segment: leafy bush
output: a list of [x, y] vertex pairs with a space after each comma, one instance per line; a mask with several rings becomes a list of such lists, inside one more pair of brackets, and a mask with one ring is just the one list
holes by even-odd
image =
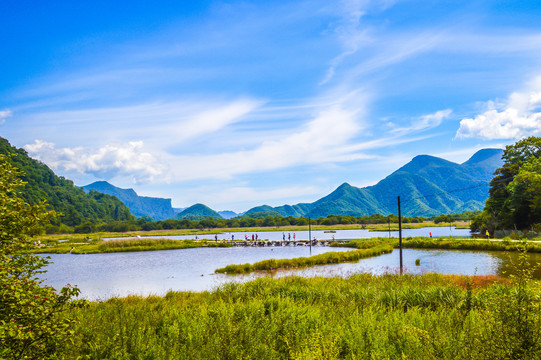
[[35, 275], [44, 272], [39, 270], [48, 264], [47, 259], [20, 253], [21, 249], [28, 245], [28, 235], [40, 230], [42, 225], [55, 215], [53, 211], [46, 211], [46, 203], [28, 205], [22, 198], [20, 189], [25, 183], [19, 178], [22, 174], [9, 163], [4, 155], [0, 155], [0, 359], [20, 359], [31, 358], [42, 359], [57, 358], [63, 348], [71, 339], [73, 321], [68, 318], [62, 318], [58, 315], [67, 308], [71, 298], [78, 295], [79, 289], [67, 285], [58, 294], [53, 288], [43, 287]]

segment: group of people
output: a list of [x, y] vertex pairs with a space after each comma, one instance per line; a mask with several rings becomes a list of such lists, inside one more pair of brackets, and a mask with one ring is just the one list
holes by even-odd
[[[283, 233], [283, 241], [287, 240], [286, 239], [286, 236], [284, 231]], [[296, 235], [297, 234], [293, 233], [293, 241], [297, 240], [296, 239]], [[291, 233], [288, 233], [288, 240], [291, 241]]]
[[[253, 241], [257, 241], [258, 239], [258, 234], [252, 234], [251, 236], [251, 240]], [[235, 239], [235, 235], [233, 234], [231, 234], [231, 241], [234, 241]], [[249, 239], [248, 234], [245, 234], [245, 240], [248, 241]], [[215, 241], [218, 241], [218, 234], [216, 234], [214, 238], [215, 238]], [[225, 241], [226, 239], [224, 238], [223, 240]]]

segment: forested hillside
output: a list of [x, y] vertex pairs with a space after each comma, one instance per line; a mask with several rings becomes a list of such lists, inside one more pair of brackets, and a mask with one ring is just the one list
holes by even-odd
[[501, 158], [503, 151], [499, 149], [483, 149], [474, 154], [469, 160], [461, 164], [454, 163], [434, 156], [418, 155], [409, 162], [373, 186], [358, 188], [345, 182], [328, 195], [312, 203], [304, 203], [274, 207], [263, 205], [248, 210], [244, 215], [251, 216], [286, 216], [319, 218], [331, 215], [354, 216], [368, 216], [374, 214], [397, 214], [397, 195], [402, 197], [402, 214], [408, 216], [420, 216], [427, 217], [481, 210], [488, 195], [489, 184], [494, 172], [503, 162]]
[[179, 220], [185, 219], [189, 220], [193, 220], [197, 221], [205, 219], [224, 219], [220, 214], [203, 204], [194, 204], [176, 215], [174, 219]]
[[25, 150], [14, 147], [5, 139], [0, 137], [0, 154], [11, 154], [10, 161], [13, 165], [24, 172], [23, 180], [27, 182], [23, 195], [24, 200], [32, 205], [46, 200], [50, 208], [60, 213], [60, 216], [52, 220], [46, 230], [50, 233], [63, 232], [69, 232], [76, 230], [78, 226], [89, 226], [88, 222], [94, 224], [116, 221], [131, 220], [133, 216], [125, 205], [115, 197], [93, 191], [87, 194], [81, 189], [75, 186], [72, 181], [58, 176], [46, 165], [34, 159], [30, 158]]
[[171, 204], [171, 199], [141, 196], [140, 196], [132, 189], [123, 189], [115, 186], [105, 181], [98, 181], [91, 184], [83, 186], [83, 190], [88, 193], [93, 190], [102, 193], [111, 195], [116, 197], [124, 203], [130, 210], [133, 215], [139, 217], [150, 217], [154, 220], [163, 220], [172, 218], [176, 215]]

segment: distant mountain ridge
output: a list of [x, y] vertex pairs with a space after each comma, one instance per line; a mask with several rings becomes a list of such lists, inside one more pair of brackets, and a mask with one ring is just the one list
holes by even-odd
[[175, 216], [174, 219], [179, 220], [183, 219], [194, 220], [198, 221], [205, 219], [223, 219], [223, 217], [217, 212], [209, 208], [208, 206], [199, 203], [191, 206], [187, 208]]
[[132, 214], [138, 217], [150, 216], [155, 220], [163, 220], [173, 218], [175, 215], [175, 211], [172, 207], [171, 203], [171, 199], [140, 196], [132, 189], [123, 189], [115, 186], [105, 181], [98, 181], [82, 187], [84, 191], [88, 193], [92, 190], [117, 197], [121, 201], [129, 208]]
[[503, 164], [501, 157], [503, 149], [481, 149], [464, 162], [460, 164], [430, 155], [419, 155], [375, 185], [362, 188], [355, 187], [345, 182], [328, 195], [312, 203], [303, 203], [274, 207], [263, 205], [252, 208], [244, 213], [238, 214], [231, 211], [218, 212], [202, 204], [196, 204], [184, 209], [175, 209], [171, 207], [171, 199], [143, 197], [138, 196], [133, 189], [121, 189], [103, 181], [84, 186], [85, 191], [94, 190], [116, 196], [128, 206], [133, 214], [137, 216], [150, 215], [154, 220], [177, 219], [201, 220], [206, 218], [219, 219], [241, 216], [260, 217], [269, 215], [276, 216], [310, 217], [317, 218], [332, 215], [367, 216], [374, 214], [397, 214], [397, 196], [401, 196], [402, 214], [409, 217], [416, 216], [427, 217], [483, 209], [485, 200], [488, 196], [489, 183], [495, 170]]
[[378, 213], [384, 215], [397, 214], [397, 196], [401, 196], [403, 216], [421, 216], [428, 217], [442, 214], [459, 213], [472, 210], [481, 210], [488, 195], [489, 184], [495, 170], [503, 164], [501, 157], [503, 149], [484, 149], [477, 152], [466, 162], [459, 164], [436, 157], [427, 155], [416, 156], [409, 162], [373, 186], [358, 188], [345, 182], [330, 194], [312, 203], [304, 203], [274, 207], [264, 205], [252, 208], [245, 213], [246, 216], [280, 215], [297, 217], [302, 216], [317, 218], [333, 215], [365, 216]]

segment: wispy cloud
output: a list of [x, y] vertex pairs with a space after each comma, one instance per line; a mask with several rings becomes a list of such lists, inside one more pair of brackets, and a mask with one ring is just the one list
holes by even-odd
[[452, 109], [447, 109], [443, 110], [440, 110], [434, 113], [428, 114], [423, 115], [416, 118], [409, 126], [405, 127], [396, 127], [392, 124], [390, 124], [391, 128], [391, 133], [408, 133], [414, 131], [420, 131], [434, 128], [440, 125], [443, 120], [449, 118], [452, 112]]
[[[164, 102], [148, 103], [139, 105], [119, 107], [95, 108], [67, 111], [40, 112], [33, 114], [19, 116], [21, 123], [39, 130], [42, 137], [53, 142], [79, 142], [86, 143], [91, 139], [100, 145], [113, 141], [124, 141], [143, 140], [147, 143], [154, 143], [162, 145], [179, 143], [188, 139], [218, 131], [234, 123], [242, 120], [244, 116], [261, 106], [264, 102], [259, 100], [244, 98], [227, 102], [223, 101]], [[69, 139], [65, 139], [65, 133], [71, 134]]]
[[368, 43], [371, 39], [368, 33], [368, 29], [361, 24], [361, 18], [365, 15], [367, 7], [369, 6], [369, 1], [359, 0], [340, 1], [339, 5], [342, 11], [341, 20], [335, 28], [334, 32], [343, 49], [343, 51], [332, 59], [326, 73], [324, 78], [320, 81], [319, 85], [323, 85], [330, 81], [334, 76], [336, 69], [345, 58], [356, 53], [360, 49], [362, 45]]
[[361, 128], [357, 119], [360, 110], [346, 109], [337, 105], [321, 111], [316, 117], [298, 129], [293, 129], [290, 135], [266, 141], [256, 148], [251, 150], [201, 156], [179, 156], [170, 160], [177, 164], [174, 179], [187, 180], [212, 177], [227, 178], [237, 174], [266, 171], [285, 168], [300, 165], [331, 162], [341, 162], [367, 156], [360, 154], [352, 153], [347, 150], [347, 145], [355, 136]]
[[500, 102], [489, 101], [485, 104], [486, 110], [472, 118], [465, 118], [460, 121], [460, 126], [456, 134], [457, 138], [462, 138], [475, 137], [487, 139], [517, 139], [526, 136], [541, 134], [541, 77], [537, 77], [532, 83], [526, 91], [512, 93], [506, 101]]
[[6, 119], [12, 116], [12, 114], [11, 110], [3, 110], [1, 111], [0, 112], [0, 125], [1, 125], [6, 122], [5, 121]]

